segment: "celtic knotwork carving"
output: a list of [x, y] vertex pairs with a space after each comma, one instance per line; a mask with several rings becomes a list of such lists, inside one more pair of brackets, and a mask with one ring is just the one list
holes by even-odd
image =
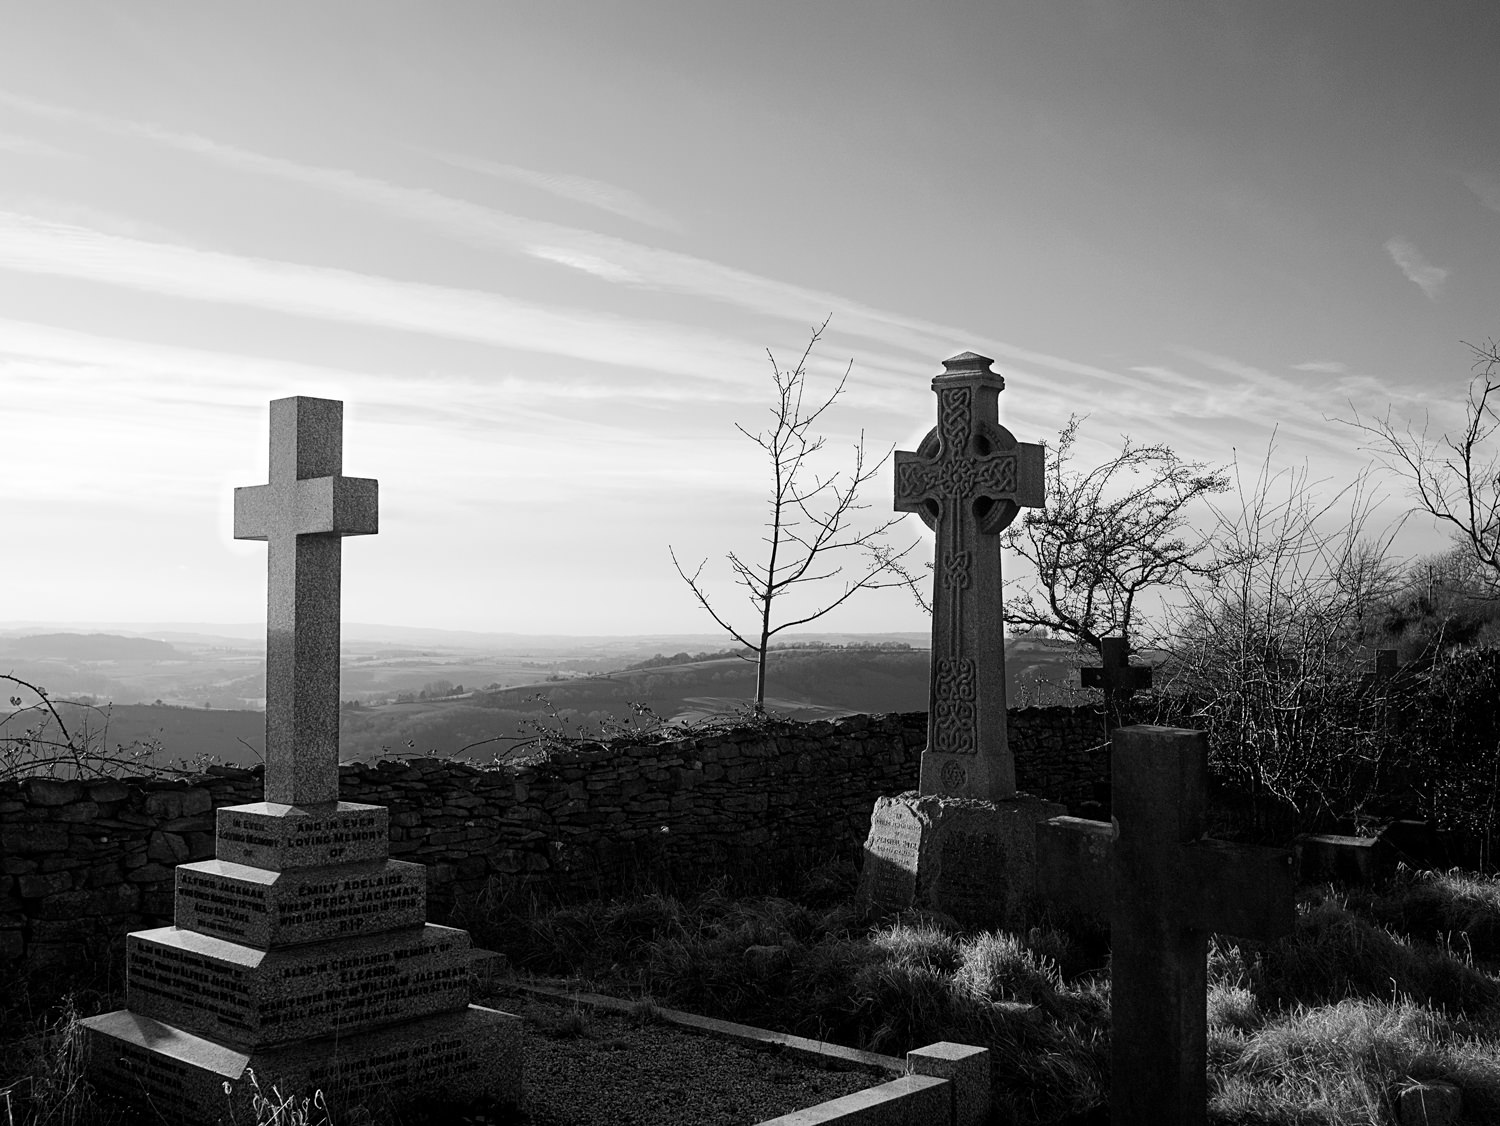
[[970, 582], [970, 568], [972, 557], [970, 552], [962, 550], [946, 552], [940, 568], [944, 584], [951, 589], [960, 590], [967, 588]]
[[931, 465], [918, 460], [903, 460], [898, 462], [895, 468], [896, 497], [900, 500], [913, 500], [924, 495], [937, 491], [937, 479]]
[[990, 493], [1013, 494], [1016, 489], [1017, 457], [1013, 454], [999, 454], [974, 463], [977, 483], [983, 490]]
[[967, 779], [967, 773], [961, 764], [954, 760], [947, 760], [940, 771], [940, 778], [945, 788], [950, 791], [962, 790]]
[[939, 487], [946, 496], [963, 497], [972, 495], [977, 481], [977, 477], [974, 463], [969, 460], [955, 460], [944, 461], [939, 468], [938, 477]]
[[944, 447], [950, 456], [964, 448], [969, 438], [972, 416], [972, 389], [967, 387], [947, 388], [939, 394], [939, 430]]
[[977, 678], [975, 662], [965, 658], [939, 658], [936, 668], [934, 714], [937, 745], [932, 749], [946, 753], [970, 754], [977, 753], [975, 734], [976, 721]]

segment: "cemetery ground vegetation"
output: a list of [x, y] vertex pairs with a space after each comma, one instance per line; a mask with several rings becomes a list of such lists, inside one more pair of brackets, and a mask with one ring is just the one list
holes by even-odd
[[[109, 745], [110, 707], [52, 698], [47, 689], [11, 674], [0, 674], [11, 710], [0, 715], [0, 781], [26, 777], [91, 778], [141, 772], [143, 764], [150, 768], [160, 751], [159, 743], [137, 740], [129, 744]], [[204, 764], [182, 762], [184, 773]]]
[[[491, 903], [486, 917], [466, 919], [478, 939], [506, 954], [515, 970], [617, 995], [894, 1055], [939, 1039], [986, 1045], [991, 1049], [996, 1120], [1041, 1125], [1100, 1121], [1109, 1083], [1108, 935], [1100, 926], [1077, 918], [1039, 914], [1023, 932], [965, 931], [942, 915], [914, 911], [883, 918], [864, 917], [852, 900], [853, 868], [831, 864], [804, 873], [778, 894], [731, 894], [721, 884], [693, 894], [654, 890], [612, 901], [520, 909]], [[1500, 879], [1463, 872], [1402, 869], [1391, 880], [1362, 890], [1325, 884], [1300, 889], [1296, 930], [1286, 940], [1263, 944], [1214, 939], [1209, 954], [1210, 1120], [1214, 1123], [1390, 1126], [1400, 1090], [1416, 1081], [1447, 1080], [1463, 1091], [1466, 1124], [1500, 1120]]]
[[[629, 1021], [610, 1023], [583, 1007], [564, 1008], [533, 1024], [557, 1049], [618, 1047], [665, 1006], [895, 1055], [939, 1039], [979, 1044], [991, 1049], [996, 1120], [1048, 1126], [1102, 1122], [1109, 1082], [1108, 935], [1099, 924], [1042, 913], [1017, 932], [964, 930], [942, 915], [916, 911], [878, 918], [863, 915], [852, 897], [857, 874], [846, 860], [734, 888], [723, 880], [697, 889], [643, 886], [631, 896], [566, 905], [496, 891], [468, 902], [452, 921], [472, 929], [477, 943], [504, 953], [514, 973], [637, 1001]], [[1500, 878], [1470, 872], [1405, 869], [1371, 887], [1311, 886], [1300, 889], [1296, 930], [1285, 940], [1262, 944], [1214, 938], [1209, 954], [1210, 1121], [1221, 1126], [1393, 1126], [1398, 1092], [1413, 1082], [1443, 1080], [1461, 1088], [1466, 1125], [1500, 1121]], [[120, 983], [100, 970], [97, 982], [73, 972], [65, 980], [8, 982], [0, 1052], [0, 1102], [7, 1126], [134, 1126], [91, 1094], [78, 1066], [78, 1017], [116, 1007]], [[258, 1124], [280, 1126], [328, 1121], [314, 1100], [301, 1103], [261, 1076]], [[383, 1105], [339, 1113], [331, 1121], [359, 1126], [417, 1126], [421, 1113]]]
[[[753, 616], [750, 629], [734, 624], [735, 615], [710, 597], [703, 576], [706, 559], [690, 574], [669, 546], [673, 565], [699, 604], [730, 637], [750, 652], [757, 669], [754, 708], [764, 709], [768, 647], [776, 633], [820, 619], [860, 591], [913, 584], [901, 563], [919, 540], [899, 549], [891, 547], [886, 536], [901, 517], [862, 526], [858, 514], [870, 506], [859, 501], [860, 490], [877, 476], [890, 457], [890, 450], [872, 462], [867, 461], [862, 432], [854, 447], [852, 468], [828, 474], [821, 470], [818, 456], [826, 441], [815, 425], [844, 392], [852, 362], [827, 397], [815, 402], [807, 400], [808, 359], [829, 322], [826, 318], [813, 332], [796, 366], [785, 370], [768, 350], [775, 388], [771, 426], [757, 434], [736, 423], [736, 429], [761, 449], [768, 460], [771, 478], [760, 560], [733, 550], [725, 555], [735, 584], [742, 587]], [[773, 614], [778, 602], [799, 593], [816, 598], [777, 622]], [[852, 555], [865, 558], [852, 568], [840, 561]], [[837, 590], [828, 596], [812, 596], [809, 588]]]

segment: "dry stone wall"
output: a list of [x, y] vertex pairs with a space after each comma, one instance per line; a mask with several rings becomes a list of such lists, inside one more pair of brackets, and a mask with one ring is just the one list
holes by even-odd
[[[834, 856], [857, 857], [876, 797], [915, 788], [926, 731], [925, 713], [905, 713], [738, 729], [682, 739], [580, 746], [535, 764], [484, 769], [433, 758], [343, 766], [340, 781], [343, 800], [389, 806], [392, 857], [427, 864], [434, 918], [464, 894], [521, 892], [559, 899], [618, 894], [647, 883], [688, 888], [716, 876], [760, 878]], [[120, 959], [124, 933], [172, 922], [174, 866], [214, 856], [214, 808], [262, 800], [262, 771], [212, 766], [206, 774], [185, 780], [129, 779], [81, 782], [39, 778], [0, 784], [0, 966], [41, 968]], [[1099, 716], [1089, 708], [1035, 708], [1009, 713], [1020, 788], [1066, 802], [1074, 812], [1108, 771]]]

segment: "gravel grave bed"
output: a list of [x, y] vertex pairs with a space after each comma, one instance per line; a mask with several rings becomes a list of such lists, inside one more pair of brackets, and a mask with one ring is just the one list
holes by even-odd
[[893, 1076], [870, 1069], [830, 1069], [797, 1053], [739, 1043], [672, 1024], [569, 1003], [566, 999], [545, 997], [496, 983], [479, 1002], [522, 1017], [526, 1096], [519, 1116], [506, 1119], [521, 1126], [661, 1126], [690, 1123], [700, 1126], [748, 1126], [883, 1083]]

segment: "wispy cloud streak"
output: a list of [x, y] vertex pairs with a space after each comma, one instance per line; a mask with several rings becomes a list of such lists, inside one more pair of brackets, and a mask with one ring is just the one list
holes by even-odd
[[1482, 205], [1491, 210], [1500, 212], [1500, 177], [1481, 173], [1474, 173], [1463, 177], [1464, 183], [1476, 197]]
[[673, 231], [680, 231], [681, 227], [671, 216], [647, 203], [638, 194], [615, 185], [573, 174], [541, 172], [514, 165], [455, 154], [423, 150], [428, 156], [455, 167], [523, 185], [648, 225]]
[[71, 158], [73, 154], [53, 145], [27, 137], [14, 134], [0, 133], [0, 151], [23, 156], [36, 156], [50, 159]]
[[420, 333], [710, 380], [739, 378], [756, 353], [750, 344], [684, 326], [545, 307], [490, 293], [402, 281], [343, 270], [237, 256], [102, 234], [85, 228], [41, 222], [22, 215], [0, 212], [0, 267], [101, 282], [187, 299], [244, 305], [298, 315]]
[[1431, 264], [1410, 241], [1393, 237], [1384, 244], [1386, 250], [1408, 280], [1417, 285], [1430, 300], [1436, 300], [1449, 271]]
[[836, 332], [902, 349], [931, 363], [937, 358], [968, 348], [980, 348], [999, 359], [1014, 360], [1121, 386], [1139, 385], [1133, 377], [996, 341], [955, 327], [877, 309], [835, 294], [790, 284], [685, 254], [547, 221], [521, 217], [421, 188], [405, 187], [343, 169], [307, 165], [156, 126], [49, 105], [0, 91], [0, 103], [53, 119], [81, 122], [115, 134], [148, 140], [234, 168], [303, 184], [426, 227], [469, 245], [478, 243], [569, 266], [603, 280], [721, 302], [746, 311], [808, 325], [833, 313]]

